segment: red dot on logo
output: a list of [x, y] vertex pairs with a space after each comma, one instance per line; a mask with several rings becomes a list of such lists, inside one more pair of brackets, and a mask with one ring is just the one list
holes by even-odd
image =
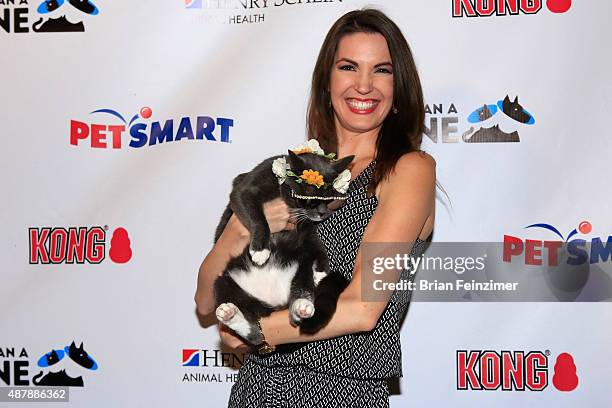
[[581, 233], [586, 234], [590, 233], [592, 230], [592, 226], [590, 222], [586, 221], [582, 221], [579, 225], [578, 229]]
[[110, 246], [109, 255], [112, 261], [116, 263], [125, 263], [129, 261], [132, 257], [132, 253], [131, 244], [127, 230], [122, 227], [118, 227], [120, 228], [115, 229], [111, 238]]
[[564, 13], [568, 11], [571, 7], [572, 1], [570, 0], [547, 0], [546, 4], [549, 10], [554, 13]]
[[142, 107], [140, 111], [140, 116], [145, 119], [147, 119], [151, 117], [152, 113], [152, 109], [149, 107]]
[[559, 391], [571, 391], [577, 388], [579, 381], [575, 364], [572, 355], [568, 353], [561, 353], [557, 358], [554, 368], [553, 380], [553, 384]]

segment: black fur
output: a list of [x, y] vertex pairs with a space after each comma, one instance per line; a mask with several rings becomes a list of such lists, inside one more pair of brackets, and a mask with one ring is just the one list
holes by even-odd
[[[216, 306], [226, 303], [232, 303], [240, 310], [251, 327], [243, 336], [251, 344], [261, 344], [262, 338], [256, 323], [258, 318], [270, 315], [273, 311], [290, 307], [296, 299], [307, 299], [314, 303], [315, 311], [312, 317], [304, 319], [291, 319], [292, 324], [299, 325], [303, 333], [314, 333], [326, 325], [335, 311], [338, 297], [348, 283], [340, 274], [330, 272], [326, 249], [317, 234], [315, 220], [319, 221], [329, 216], [333, 212], [328, 206], [330, 200], [300, 199], [292, 197], [291, 190], [300, 195], [327, 197], [342, 195], [330, 186], [326, 188], [317, 188], [304, 182], [299, 184], [289, 176], [281, 186], [271, 169], [274, 160], [284, 156], [276, 156], [263, 161], [250, 172], [241, 174], [234, 179], [229, 203], [224, 212], [215, 233], [215, 243], [219, 238], [233, 213], [235, 214], [251, 233], [251, 242], [241, 255], [231, 259], [223, 273], [214, 283]], [[241, 288], [228, 272], [239, 270], [257, 272], [257, 268], [286, 266], [297, 261], [298, 269], [292, 280], [287, 304], [274, 306], [254, 297]], [[306, 169], [318, 170], [326, 182], [331, 183], [352, 161], [353, 155], [335, 162], [317, 154], [306, 153], [298, 156], [289, 151], [289, 155], [285, 157], [294, 173], [299, 174]], [[281, 196], [290, 209], [299, 209], [303, 214], [295, 229], [271, 234], [263, 210], [263, 204]], [[251, 258], [249, 250], [260, 251], [270, 249], [270, 256], [264, 265], [257, 266]], [[327, 272], [327, 276], [315, 286], [313, 271], [315, 264], [317, 271]]]

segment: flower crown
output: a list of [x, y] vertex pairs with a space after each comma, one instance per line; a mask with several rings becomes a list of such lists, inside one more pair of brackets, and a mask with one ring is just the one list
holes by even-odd
[[[330, 186], [340, 193], [345, 194], [350, 184], [351, 174], [347, 168], [339, 174], [331, 183], [325, 181], [322, 175], [316, 170], [311, 169], [303, 170], [301, 175], [295, 174], [291, 169], [284, 156], [273, 161], [272, 166], [272, 171], [277, 176], [279, 184], [283, 184], [288, 177], [293, 178], [296, 183], [304, 183], [316, 186], [318, 189], [322, 188], [326, 189]], [[335, 157], [335, 153], [331, 153], [325, 154], [316, 139], [309, 139], [306, 144], [301, 144], [296, 148], [291, 151], [297, 155], [308, 153], [313, 153], [327, 158], [333, 160]], [[292, 190], [292, 196], [299, 198], [338, 199], [345, 199], [346, 197], [318, 197], [296, 195]]]

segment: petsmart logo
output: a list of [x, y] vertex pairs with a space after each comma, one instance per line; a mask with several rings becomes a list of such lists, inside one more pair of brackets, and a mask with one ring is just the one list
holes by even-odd
[[[233, 119], [219, 117], [215, 119], [209, 116], [185, 117], [176, 120], [168, 119], [162, 121], [144, 122], [152, 117], [154, 111], [149, 107], [145, 106], [128, 121], [122, 114], [115, 110], [106, 108], [94, 110], [89, 114], [106, 119], [98, 123], [70, 120], [70, 144], [74, 146], [87, 144], [92, 148], [105, 148], [120, 149], [126, 147], [137, 148], [170, 142], [185, 140], [195, 140], [218, 141], [224, 143], [230, 143], [230, 129], [235, 124]], [[129, 135], [129, 141], [124, 139]]]
[[[106, 258], [106, 233], [108, 226], [101, 227], [95, 226], [93, 227], [45, 227], [39, 228], [35, 227], [29, 228], [29, 264], [36, 264], [82, 264], [86, 262], [90, 264], [100, 264]], [[115, 263], [127, 263], [132, 257], [131, 243], [127, 230], [121, 226], [113, 231], [110, 242], [109, 257]]]
[[559, 265], [559, 251], [563, 246], [568, 254], [566, 264], [575, 266], [587, 263], [595, 264], [612, 260], [612, 235], [608, 236], [604, 243], [604, 237], [595, 237], [588, 241], [580, 238], [570, 239], [580, 234], [587, 235], [592, 231], [592, 224], [588, 221], [583, 221], [565, 236], [551, 224], [543, 223], [530, 224], [524, 228], [529, 229], [538, 229], [553, 232], [561, 240], [543, 240], [525, 239], [509, 235], [504, 235], [503, 257], [504, 262], [512, 262], [513, 257], [522, 256], [526, 265], [540, 265], [544, 263], [551, 266]]
[[[457, 390], [484, 390], [492, 391], [501, 389], [503, 391], [543, 391], [549, 384], [549, 372], [548, 359], [551, 351], [504, 351], [498, 352], [490, 350], [456, 350]], [[553, 386], [560, 391], [573, 391], [578, 387], [579, 379], [572, 354], [562, 353], [557, 356], [553, 371]]]
[[[452, 0], [452, 17], [456, 18], [467, 17], [483, 17], [513, 15], [523, 14], [530, 15], [537, 14], [542, 8], [542, 0]], [[572, 0], [547, 0], [546, 5], [549, 10], [554, 13], [565, 13], [571, 8]]]

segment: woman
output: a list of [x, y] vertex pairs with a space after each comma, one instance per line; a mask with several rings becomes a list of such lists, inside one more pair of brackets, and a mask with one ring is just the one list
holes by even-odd
[[[231, 394], [229, 405], [233, 407], [261, 406], [388, 407], [387, 378], [401, 376], [400, 322], [407, 305], [397, 292], [375, 302], [362, 300], [362, 279], [360, 242], [400, 242], [415, 243], [411, 252], [416, 255], [433, 230], [435, 186], [435, 160], [419, 150], [424, 120], [424, 106], [419, 78], [409, 46], [398, 27], [380, 11], [367, 9], [348, 12], [333, 25], [324, 41], [314, 70], [308, 114], [309, 137], [317, 139], [326, 152], [336, 152], [339, 158], [355, 155], [351, 170], [353, 176], [345, 205], [317, 226], [318, 232], [328, 251], [331, 269], [344, 274], [351, 282], [339, 298], [336, 311], [329, 323], [315, 335], [303, 335], [289, 324], [288, 310], [278, 311], [261, 320], [261, 329], [268, 344], [277, 348], [270, 354], [251, 353], [247, 355]], [[200, 268], [196, 301], [200, 314], [213, 311], [212, 283], [231, 256], [240, 254], [249, 243], [249, 232], [234, 215]], [[285, 204], [280, 199], [266, 204], [265, 210], [272, 232], [293, 227]], [[231, 347], [244, 347], [242, 340], [220, 325], [221, 340]]]

